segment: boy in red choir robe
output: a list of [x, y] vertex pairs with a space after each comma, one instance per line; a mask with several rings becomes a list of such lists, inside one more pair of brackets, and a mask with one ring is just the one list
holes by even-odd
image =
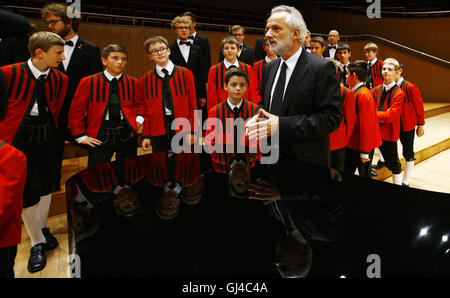
[[381, 134], [377, 118], [375, 102], [368, 88], [364, 85], [368, 74], [367, 63], [363, 61], [359, 60], [349, 64], [347, 79], [347, 83], [355, 95], [355, 106], [356, 120], [354, 128], [350, 136], [346, 152], [345, 163], [345, 172], [352, 173], [358, 168], [359, 176], [370, 178], [370, 172], [374, 149], [382, 144]]
[[221, 48], [225, 57], [224, 61], [212, 66], [209, 71], [207, 90], [207, 105], [208, 111], [216, 105], [223, 102], [228, 98], [228, 94], [224, 88], [225, 84], [225, 72], [231, 67], [236, 67], [242, 69], [248, 74], [249, 80], [247, 86], [247, 90], [243, 97], [246, 100], [257, 104], [261, 100], [256, 91], [256, 84], [251, 66], [241, 62], [237, 58], [239, 43], [234, 37], [228, 36], [222, 40]]
[[338, 81], [346, 87], [348, 87], [346, 83], [346, 76], [348, 71], [349, 59], [351, 55], [351, 50], [349, 45], [344, 43], [345, 44], [340, 44], [337, 48], [337, 54], [336, 54], [339, 61], [339, 64], [337, 78], [338, 76]]
[[[147, 52], [148, 58], [156, 64], [155, 68], [144, 75], [140, 80], [140, 87], [142, 94], [142, 101], [146, 110], [143, 134], [142, 148], [147, 151], [152, 147], [152, 152], [161, 151], [168, 151], [172, 149], [171, 143], [174, 136], [179, 133], [187, 133], [188, 135], [186, 142], [193, 144], [194, 137], [191, 133], [194, 129], [194, 112], [196, 108], [196, 102], [195, 83], [193, 75], [189, 69], [175, 65], [169, 60], [170, 52], [167, 40], [161, 36], [155, 36], [148, 39], [144, 45]], [[185, 124], [178, 126], [181, 121]]]
[[[355, 126], [356, 118], [355, 96], [352, 90], [346, 87], [342, 84], [340, 84], [341, 91], [341, 95], [344, 100], [343, 105], [343, 119], [338, 129], [330, 134], [330, 138], [331, 168], [336, 170], [340, 172], [344, 172], [345, 162], [345, 154], [347, 147], [348, 142], [351, 135]], [[331, 61], [335, 64], [337, 73], [340, 65], [336, 60], [328, 57], [324, 58]], [[339, 57], [339, 51], [338, 54]]]
[[420, 91], [416, 85], [404, 79], [402, 75], [403, 73], [403, 66], [400, 62], [400, 68], [395, 77], [396, 84], [401, 88], [405, 95], [403, 105], [401, 117], [401, 124], [400, 139], [403, 149], [403, 156], [405, 159], [405, 169], [402, 182], [402, 185], [409, 186], [409, 181], [414, 165], [414, 152], [413, 148], [414, 142], [414, 133], [415, 131], [418, 137], [424, 136], [424, 131], [423, 126], [425, 123], [423, 102]]
[[255, 77], [256, 88], [256, 92], [257, 92], [259, 98], [261, 98], [261, 86], [262, 74], [264, 69], [267, 64], [268, 63], [274, 60], [277, 56], [276, 54], [270, 51], [270, 45], [268, 39], [264, 39], [264, 42], [262, 47], [266, 54], [266, 57], [263, 59], [254, 63], [253, 66], [253, 73]]
[[369, 72], [368, 76], [366, 80], [366, 88], [371, 89], [383, 83], [382, 69], [383, 65], [383, 60], [377, 58], [378, 47], [375, 43], [369, 43], [364, 46], [364, 54], [367, 60]]
[[0, 123], [0, 139], [21, 151], [25, 154], [27, 161], [27, 176], [23, 196], [23, 204], [22, 219], [31, 241], [31, 246], [28, 270], [32, 273], [42, 270], [46, 265], [46, 258], [45, 251], [56, 248], [59, 243], [46, 226], [51, 199], [56, 163], [56, 130], [61, 106], [67, 91], [68, 81], [67, 76], [55, 69], [64, 58], [64, 40], [56, 34], [49, 32], [37, 32], [30, 37], [28, 47], [32, 58], [25, 62], [2, 67], [7, 86], [8, 108], [5, 118]]
[[111, 161], [112, 156], [116, 152], [116, 159], [119, 160], [129, 156], [137, 156], [137, 138], [138, 124], [142, 125], [144, 118], [144, 109], [139, 99], [140, 93], [137, 79], [124, 73], [128, 58], [128, 52], [123, 46], [112, 44], [104, 48], [102, 55], [102, 63], [106, 67], [105, 71], [83, 78], [78, 87], [71, 104], [69, 116], [69, 122], [71, 133], [78, 143], [89, 146], [88, 167], [98, 164]]
[[400, 118], [402, 111], [402, 107], [404, 99], [404, 93], [396, 84], [395, 77], [399, 71], [400, 66], [397, 60], [389, 58], [384, 61], [382, 70], [383, 80], [383, 84], [377, 86], [371, 90], [372, 95], [376, 102], [377, 111], [377, 115], [380, 125], [380, 129], [383, 142], [379, 149], [385, 160], [385, 162], [389, 170], [392, 171], [394, 184], [401, 185], [402, 181], [401, 174], [401, 165], [398, 157], [397, 142], [399, 138], [401, 125]]

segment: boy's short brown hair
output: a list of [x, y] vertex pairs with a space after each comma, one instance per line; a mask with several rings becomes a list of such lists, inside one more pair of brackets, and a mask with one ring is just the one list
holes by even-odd
[[169, 45], [167, 39], [162, 36], [158, 35], [156, 35], [147, 39], [144, 44], [145, 50], [148, 54], [149, 52], [149, 48], [150, 46], [159, 42], [165, 44], [167, 48]]
[[[60, 17], [65, 24], [72, 23], [72, 27], [75, 34], [78, 30], [78, 28], [80, 20], [79, 18], [70, 18], [67, 16], [67, 12], [68, 6], [60, 3], [51, 3], [44, 6], [41, 12], [41, 16], [44, 21], [45, 21], [47, 17], [51, 14], [53, 14], [56, 16]], [[75, 11], [73, 14], [75, 15]]]
[[245, 78], [247, 85], [249, 82], [249, 78], [248, 73], [241, 69], [242, 68], [234, 67], [230, 67], [225, 73], [225, 84], [227, 85], [232, 76], [236, 76]]
[[113, 52], [118, 52], [125, 53], [128, 58], [128, 52], [124, 46], [117, 44], [110, 44], [103, 49], [102, 53], [102, 57], [106, 59], [108, 58], [110, 53]]
[[240, 25], [235, 25], [231, 27], [231, 32], [239, 30], [242, 30], [242, 34], [245, 34], [245, 28]]
[[400, 69], [400, 64], [396, 59], [392, 58], [386, 58], [383, 63], [383, 65], [388, 64], [392, 65], [394, 66], [394, 70], [396, 71]]
[[316, 36], [312, 38], [310, 42], [311, 44], [312, 42], [319, 43], [323, 49], [324, 45], [325, 47], [325, 42], [323, 38], [319, 36]]
[[40, 31], [42, 32], [37, 32], [32, 35], [29, 39], [28, 48], [31, 58], [35, 57], [35, 52], [37, 49], [41, 49], [45, 52], [47, 52], [52, 46], [57, 45], [64, 47], [65, 43], [63, 39], [58, 35], [54, 33], [47, 31]]
[[188, 24], [190, 28], [192, 25], [192, 23], [191, 19], [187, 16], [178, 16], [174, 18], [171, 23], [171, 27], [173, 30], [176, 29], [176, 25], [180, 23], [184, 24]]
[[367, 51], [372, 50], [376, 52], [378, 52], [378, 50], [379, 50], [377, 45], [374, 43], [367, 43], [364, 47], [364, 51]]
[[237, 39], [233, 36], [228, 36], [224, 38], [221, 43], [221, 48], [223, 48], [223, 47], [226, 43], [235, 44], [238, 49], [240, 45]]

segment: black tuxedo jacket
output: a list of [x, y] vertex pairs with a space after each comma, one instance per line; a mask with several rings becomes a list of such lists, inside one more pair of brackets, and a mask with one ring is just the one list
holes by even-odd
[[[237, 60], [241, 62], [245, 63], [251, 66], [252, 67], [255, 61], [255, 57], [253, 48], [244, 44], [239, 57], [237, 57]], [[224, 56], [222, 52], [223, 51], [220, 51], [218, 61], [221, 62], [223, 61], [225, 57]]]
[[204, 80], [204, 84], [206, 84], [208, 79], [208, 75], [209, 69], [211, 66], [211, 55], [209, 41], [207, 37], [202, 36], [197, 33], [194, 40], [194, 45], [199, 45], [202, 51], [203, 62], [205, 70], [204, 73], [205, 75]]
[[171, 52], [170, 55], [170, 59], [174, 64], [179, 66], [184, 67], [192, 71], [194, 77], [196, 92], [196, 98], [206, 98], [206, 86], [205, 84], [207, 76], [206, 69], [204, 65], [204, 59], [202, 50], [200, 46], [193, 44], [190, 47], [188, 62], [186, 62], [180, 50], [176, 39], [175, 42], [169, 46]]
[[102, 61], [101, 60], [99, 46], [84, 40], [80, 37], [79, 37], [74, 49], [68, 65], [67, 70], [65, 70], [62, 61], [57, 69], [68, 75], [69, 79], [67, 94], [62, 107], [60, 117], [61, 120], [67, 122], [67, 114], [74, 95], [80, 81], [83, 77], [103, 71]]
[[[330, 57], [330, 53], [329, 46], [331, 45], [328, 45], [324, 51], [322, 56], [325, 58], [328, 57]], [[334, 58], [336, 60], [338, 60], [337, 55], [337, 51], [336, 49], [334, 57], [331, 58]], [[336, 46], [337, 48], [337, 45]]]
[[[330, 164], [329, 133], [336, 130], [342, 121], [342, 108], [343, 100], [340, 95], [340, 88], [337, 79], [335, 66], [332, 62], [302, 50], [286, 89], [284, 96], [279, 122], [280, 158], [286, 157], [295, 160], [306, 161], [328, 168]], [[281, 57], [267, 64], [262, 77], [261, 91], [262, 97], [258, 107], [270, 112], [270, 97], [276, 74], [281, 62]]]
[[266, 56], [266, 54], [263, 48], [264, 41], [264, 37], [260, 37], [262, 38], [258, 38], [255, 43], [254, 54], [255, 52], [255, 61], [258, 61], [264, 59]]

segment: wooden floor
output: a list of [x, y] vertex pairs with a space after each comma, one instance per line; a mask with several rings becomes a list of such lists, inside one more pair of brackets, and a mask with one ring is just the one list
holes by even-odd
[[[410, 180], [410, 186], [416, 188], [432, 191], [450, 193], [450, 105], [447, 103], [425, 103], [426, 116], [425, 135], [420, 138], [415, 137], [414, 148], [416, 153], [416, 164]], [[87, 162], [87, 156], [74, 158], [63, 160], [63, 172], [62, 191], [53, 194], [54, 198], [52, 204], [50, 214], [63, 214], [61, 215], [53, 216], [49, 218], [48, 226], [59, 242], [59, 247], [47, 253], [47, 265], [45, 269], [40, 272], [32, 274], [28, 272], [27, 267], [29, 252], [31, 247], [28, 235], [24, 227], [22, 229], [22, 242], [18, 247], [18, 251], [16, 259], [15, 270], [16, 277], [23, 278], [56, 278], [69, 277], [68, 252], [67, 218], [64, 212], [65, 208], [65, 198], [64, 185], [66, 180], [76, 173], [86, 168]], [[392, 178], [387, 178], [388, 174], [385, 178], [381, 177], [381, 181], [392, 182]], [[138, 155], [144, 154], [141, 148], [138, 149]], [[401, 157], [401, 145], [399, 145], [399, 157]], [[375, 164], [379, 156], [374, 156], [374, 162]]]

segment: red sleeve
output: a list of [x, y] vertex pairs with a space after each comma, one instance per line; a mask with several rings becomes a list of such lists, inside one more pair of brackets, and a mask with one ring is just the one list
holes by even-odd
[[149, 118], [150, 120], [149, 111], [147, 110], [146, 101], [146, 95], [145, 93], [147, 81], [146, 80], [147, 76], [144, 75], [140, 80], [139, 83], [139, 88], [141, 95], [140, 100], [142, 105], [144, 109], [144, 127], [142, 132], [142, 136], [145, 137], [150, 137], [151, 133], [150, 127], [150, 123]]
[[208, 111], [213, 107], [217, 105], [218, 99], [218, 95], [216, 89], [217, 89], [216, 82], [216, 76], [215, 69], [217, 65], [210, 67], [208, 78], [207, 93], [207, 109]]
[[423, 101], [419, 88], [415, 85], [411, 83], [410, 82], [410, 87], [408, 91], [410, 95], [410, 99], [416, 113], [417, 119], [417, 125], [421, 125], [425, 124], [424, 115], [424, 108]]
[[195, 130], [194, 129], [194, 111], [196, 110], [197, 106], [196, 98], [195, 83], [194, 78], [192, 73], [189, 69], [185, 69], [185, 73], [186, 73], [188, 87], [189, 105], [189, 112], [188, 110], [189, 115], [189, 119], [191, 127], [191, 131]]
[[85, 124], [84, 117], [89, 105], [90, 81], [90, 75], [81, 80], [78, 86], [74, 96], [70, 107], [68, 119], [72, 136], [76, 138], [86, 135], [85, 130]]
[[401, 115], [402, 110], [402, 106], [404, 98], [404, 93], [400, 90], [399, 89], [392, 100], [391, 105], [388, 109], [387, 111], [377, 111], [377, 114], [379, 122], [389, 123], [392, 122], [399, 120]]
[[260, 102], [261, 98], [257, 92], [256, 89], [257, 84], [252, 69], [251, 71], [251, 67], [249, 67], [248, 70], [249, 80], [249, 84], [247, 92], [248, 92], [249, 98], [248, 100], [257, 104]]
[[259, 73], [259, 67], [261, 63], [260, 64], [260, 61], [254, 63], [252, 69], [255, 79], [255, 89], [258, 97], [261, 98], [261, 79]]
[[[216, 126], [217, 124], [215, 123], [216, 119], [216, 111], [218, 107], [219, 106], [215, 106], [209, 110], [208, 113], [207, 125], [207, 129], [205, 133], [205, 137], [204, 141], [205, 145], [210, 146], [214, 146], [215, 142], [215, 137], [217, 128]], [[215, 127], [214, 128], [214, 129], [211, 128]]]
[[345, 125], [346, 125], [346, 129], [347, 143], [350, 138], [354, 128], [356, 121], [356, 99], [354, 94], [352, 90], [348, 88], [347, 89], [346, 96], [344, 100], [344, 104], [343, 108]]
[[381, 134], [377, 117], [376, 110], [376, 105], [374, 100], [370, 93], [363, 93], [361, 92], [357, 103], [360, 122], [359, 148], [361, 152], [369, 152], [380, 145], [381, 145]]
[[[23, 191], [25, 186], [26, 178], [27, 164], [25, 155], [22, 152], [7, 144], [0, 147], [0, 229], [8, 227], [9, 230], [13, 230], [13, 226], [20, 226], [20, 217], [22, 208], [23, 196]], [[0, 230], [2, 238], [10, 235], [12, 231], [4, 231]], [[11, 239], [0, 239], [0, 244], [4, 241], [11, 241]], [[20, 235], [13, 235], [19, 238], [20, 243]], [[6, 236], [2, 233], [5, 232]]]
[[134, 78], [133, 79], [136, 87], [134, 96], [133, 101], [136, 107], [136, 114], [145, 117], [145, 110], [146, 112], [145, 102], [143, 97], [143, 93], [141, 89], [140, 82], [138, 79]]

